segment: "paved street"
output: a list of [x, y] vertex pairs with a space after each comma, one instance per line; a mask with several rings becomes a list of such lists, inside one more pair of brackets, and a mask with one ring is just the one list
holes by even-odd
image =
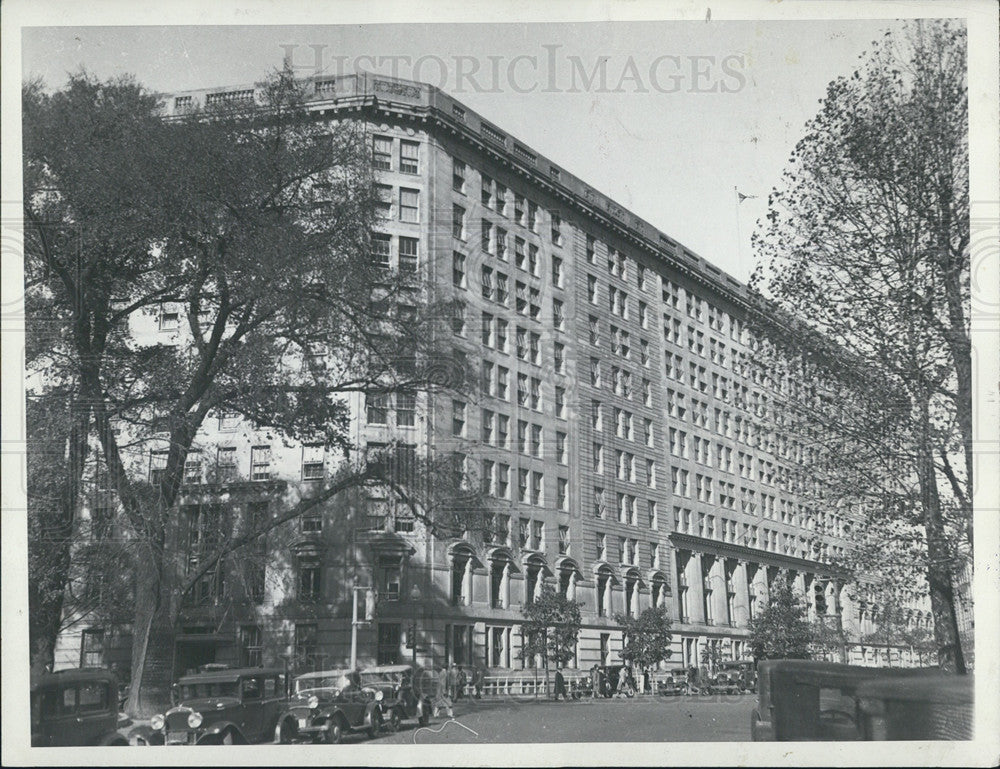
[[613, 742], [638, 741], [749, 741], [749, 720], [755, 697], [751, 695], [723, 697], [646, 697], [629, 700], [617, 699], [588, 700], [564, 702], [478, 702], [460, 701], [455, 708], [456, 723], [447, 723], [447, 717], [434, 719], [428, 728], [422, 729], [407, 723], [399, 733], [383, 736], [373, 742], [396, 744], [500, 743], [517, 742]]

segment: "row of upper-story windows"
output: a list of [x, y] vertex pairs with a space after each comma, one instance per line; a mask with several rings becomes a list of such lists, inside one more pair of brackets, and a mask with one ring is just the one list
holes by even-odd
[[[482, 206], [502, 216], [511, 218], [514, 223], [533, 233], [538, 233], [539, 223], [539, 206], [518, 192], [512, 192], [503, 184], [484, 173], [480, 173], [480, 194], [479, 199]], [[452, 158], [453, 176], [452, 190], [462, 195], [468, 195], [470, 170], [464, 161]], [[552, 244], [560, 248], [564, 243], [562, 216], [556, 211], [549, 211], [549, 236]]]
[[396, 171], [400, 173], [416, 175], [420, 174], [420, 143], [417, 141], [402, 139], [376, 133], [372, 138], [372, 147], [373, 163], [376, 169], [384, 171]]
[[421, 193], [419, 189], [403, 187], [394, 188], [394, 186], [375, 183], [376, 212], [382, 221], [399, 221], [405, 223], [421, 223]]
[[[640, 563], [641, 555], [639, 539], [631, 537], [617, 537], [617, 551], [611, 552], [608, 533], [597, 531], [595, 535], [595, 561], [616, 562], [624, 566], [647, 566], [653, 569], [661, 569], [661, 548], [659, 542], [651, 542], [647, 544], [647, 559], [645, 564]], [[599, 592], [603, 591], [607, 586], [602, 583], [599, 587]], [[603, 602], [599, 596], [599, 607]], [[634, 613], [629, 610], [630, 616]]]
[[[678, 313], [683, 312], [690, 319], [698, 323], [707, 322], [708, 328], [722, 335], [728, 334], [730, 340], [741, 344], [745, 342], [743, 325], [738, 318], [734, 317], [687, 289], [682, 288], [665, 277], [661, 277], [661, 294], [663, 305]], [[665, 312], [664, 318], [677, 318]]]
[[[506, 463], [484, 458], [481, 462], [480, 482], [483, 493], [494, 498], [538, 506], [545, 506], [547, 502], [545, 490], [546, 485], [544, 472], [523, 467], [516, 468]], [[554, 497], [548, 505], [562, 511], [569, 511], [569, 480], [564, 477], [556, 477], [555, 482]], [[516, 489], [511, 487], [512, 478], [516, 478]]]

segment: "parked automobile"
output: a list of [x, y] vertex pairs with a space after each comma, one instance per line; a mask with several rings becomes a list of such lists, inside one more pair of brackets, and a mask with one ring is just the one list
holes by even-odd
[[112, 672], [102, 669], [69, 669], [53, 673], [44, 674], [31, 681], [30, 690], [31, 739], [32, 747], [103, 746], [124, 746], [129, 743], [117, 729], [119, 714], [118, 681]]
[[766, 660], [759, 663], [757, 702], [751, 716], [751, 740], [756, 741], [786, 741], [863, 740], [865, 736], [858, 707], [858, 689], [866, 682], [877, 680], [902, 679], [928, 675], [928, 669], [879, 668], [855, 666], [824, 662], [799, 660]]
[[381, 709], [385, 724], [390, 731], [396, 731], [404, 720], [415, 718], [421, 726], [428, 724], [431, 708], [431, 698], [426, 694], [415, 691], [415, 677], [413, 665], [379, 665], [360, 671], [361, 686], [382, 693]]
[[687, 694], [688, 689], [687, 681], [688, 675], [686, 669], [682, 668], [677, 668], [666, 671], [658, 677], [656, 693], [660, 695], [674, 696]]
[[974, 724], [974, 677], [970, 675], [944, 675], [936, 671], [907, 678], [879, 678], [862, 683], [857, 689], [857, 694], [863, 738], [868, 740], [968, 740], [973, 738]]
[[308, 741], [338, 744], [348, 732], [365, 732], [371, 737], [377, 736], [384, 723], [382, 704], [386, 694], [380, 689], [362, 686], [359, 670], [341, 669], [307, 673], [296, 677], [292, 696], [279, 716], [275, 736], [276, 742], [285, 743]]
[[720, 662], [716, 676], [718, 682], [712, 686], [714, 690], [723, 690], [727, 693], [742, 693], [756, 691], [756, 668], [753, 660], [730, 660]]
[[153, 715], [149, 725], [137, 727], [129, 734], [132, 744], [166, 745], [208, 745], [261, 743], [273, 740], [278, 716], [287, 701], [285, 676], [281, 669], [255, 668], [235, 668], [214, 670], [180, 677], [176, 688], [178, 703], [162, 714]]

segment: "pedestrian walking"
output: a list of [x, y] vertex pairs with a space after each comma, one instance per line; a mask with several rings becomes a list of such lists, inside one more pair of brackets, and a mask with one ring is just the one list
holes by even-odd
[[565, 679], [560, 669], [557, 669], [555, 675], [555, 701], [559, 701], [560, 694], [564, 700], [568, 700]]
[[457, 670], [456, 693], [456, 700], [460, 700], [465, 696], [465, 692], [468, 682], [468, 676], [462, 667], [458, 666]]
[[482, 668], [474, 667], [472, 674], [472, 685], [474, 692], [475, 699], [481, 699], [482, 691], [484, 683], [485, 672]]
[[453, 699], [451, 695], [450, 669], [442, 669], [437, 676], [436, 696], [432, 704], [433, 712], [433, 716], [437, 717], [441, 709], [445, 709], [449, 718], [454, 718], [453, 705]]
[[601, 695], [601, 673], [598, 665], [594, 664], [590, 672], [592, 692], [592, 697], [596, 699]]

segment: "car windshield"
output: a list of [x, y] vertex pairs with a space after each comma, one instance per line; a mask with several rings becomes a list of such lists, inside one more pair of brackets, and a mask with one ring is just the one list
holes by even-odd
[[327, 677], [318, 677], [296, 680], [295, 685], [297, 694], [329, 694], [333, 690], [339, 690], [345, 687], [349, 682], [345, 676], [329, 676]]
[[181, 687], [182, 699], [186, 700], [193, 699], [225, 697], [239, 697], [238, 683], [234, 681], [229, 682], [219, 682], [186, 684]]

